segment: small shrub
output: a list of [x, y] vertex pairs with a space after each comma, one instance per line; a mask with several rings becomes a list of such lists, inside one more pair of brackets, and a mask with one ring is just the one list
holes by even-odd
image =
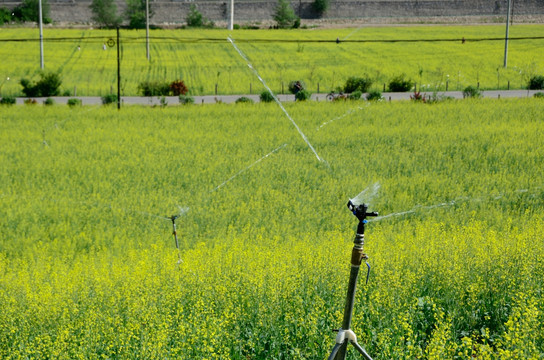
[[60, 93], [60, 86], [62, 82], [60, 76], [60, 74], [52, 72], [41, 72], [40, 75], [40, 79], [37, 83], [33, 83], [29, 80], [25, 78], [21, 79], [20, 82], [21, 86], [23, 86], [23, 93], [28, 97], [41, 97], [58, 96]]
[[372, 84], [372, 80], [370, 78], [366, 77], [349, 77], [347, 80], [343, 90], [347, 93], [351, 93], [355, 91], [359, 91], [362, 93], [366, 93]]
[[0, 105], [12, 105], [16, 104], [16, 98], [11, 96], [5, 96], [0, 99]]
[[312, 6], [315, 12], [320, 16], [322, 16], [324, 12], [328, 9], [329, 5], [329, 0], [314, 0], [312, 4]]
[[193, 104], [194, 104], [194, 98], [190, 96], [186, 95], [179, 95], [179, 100], [180, 104], [184, 105]]
[[241, 28], [239, 24], [233, 24], [233, 30], [239, 30]]
[[296, 17], [296, 18], [293, 24], [292, 28], [296, 29], [300, 28], [301, 25], [301, 21], [300, 17]]
[[235, 102], [236, 103], [249, 103], [253, 104], [254, 102], [253, 100], [247, 97], [242, 97], [238, 98]]
[[188, 89], [183, 80], [175, 80], [169, 85], [170, 91], [173, 96], [186, 95], [188, 91]]
[[351, 100], [359, 100], [361, 98], [362, 94], [363, 93], [359, 90], [357, 90], [353, 92], [347, 97]]
[[82, 103], [81, 99], [75, 98], [71, 98], [67, 100], [67, 105], [70, 107], [81, 106], [82, 104]]
[[138, 86], [138, 91], [144, 96], [165, 96], [169, 95], [170, 91], [170, 84], [164, 82], [152, 81], [141, 82]]
[[305, 101], [311, 98], [311, 93], [307, 90], [305, 90], [305, 89], [300, 91], [295, 94], [295, 99], [298, 101]]
[[294, 27], [295, 22], [297, 18], [291, 4], [288, 0], [278, 0], [273, 17], [277, 24], [277, 28], [290, 28]]
[[101, 97], [102, 103], [103, 105], [107, 105], [115, 103], [117, 103], [117, 95], [115, 94], [109, 94]]
[[476, 87], [474, 86], [467, 86], [463, 91], [463, 98], [480, 98], [482, 95], [481, 91]]
[[427, 100], [424, 94], [423, 94], [419, 91], [414, 91], [414, 94], [409, 96], [412, 101], [419, 102], [424, 102], [424, 104]]
[[531, 77], [528, 84], [528, 88], [531, 90], [543, 90], [544, 88], [544, 76], [540, 75], [536, 75]]
[[62, 96], [67, 97], [71, 96], [72, 95], [70, 91], [71, 90], [66, 90], [62, 92]]
[[37, 104], [37, 101], [34, 99], [25, 99], [24, 102], [25, 105], [33, 105]]
[[211, 28], [214, 26], [214, 23], [202, 15], [202, 13], [198, 10], [196, 5], [195, 4], [191, 4], [189, 13], [188, 14], [186, 18], [187, 26], [190, 27], [195, 27], [200, 28], [204, 27]]
[[54, 105], [55, 103], [54, 99], [49, 97], [50, 98], [48, 98], [44, 101], [44, 105], [49, 106]]
[[381, 92], [377, 90], [372, 90], [367, 94], [366, 99], [369, 101], [378, 101], [383, 100], [383, 97]]
[[274, 99], [272, 95], [269, 91], [263, 91], [260, 95], [260, 101], [263, 102], [270, 102], [274, 101]]
[[288, 86], [289, 91], [293, 94], [297, 94], [299, 91], [307, 89], [306, 88], [305, 84], [303, 81], [297, 80], [295, 81], [291, 81]]
[[388, 85], [388, 87], [390, 92], [405, 92], [410, 91], [413, 85], [413, 84], [412, 80], [408, 79], [406, 79], [405, 74], [403, 74], [392, 78]]
[[5, 23], [9, 23], [11, 20], [11, 11], [8, 9], [4, 7], [0, 8], [0, 25], [2, 25]]
[[537, 92], [539, 93], [535, 93], [533, 96], [536, 98], [544, 98], [544, 93], [542, 92]]

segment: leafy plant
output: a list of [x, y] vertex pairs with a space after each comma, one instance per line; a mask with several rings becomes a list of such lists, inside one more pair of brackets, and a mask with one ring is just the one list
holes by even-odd
[[[166, 96], [170, 94], [171, 88], [171, 84], [165, 82], [153, 81], [143, 81], [138, 86], [138, 91], [144, 96]], [[182, 87], [180, 83], [177, 83], [173, 86], [182, 91]]]
[[55, 103], [54, 99], [49, 97], [50, 98], [48, 98], [44, 101], [44, 105], [49, 106], [54, 105]]
[[245, 96], [239, 98], [234, 102], [237, 103], [251, 103], [251, 104], [255, 102], [251, 99], [247, 97], [243, 97]]
[[413, 81], [409, 79], [407, 79], [405, 74], [400, 75], [396, 76], [395, 77], [391, 79], [388, 85], [388, 88], [390, 92], [406, 92], [411, 90], [413, 86]]
[[11, 16], [12, 12], [8, 9], [4, 7], [1, 7], [0, 10], [0, 25], [2, 25], [11, 21]]
[[346, 82], [344, 88], [344, 92], [349, 93], [356, 91], [360, 91], [362, 93], [366, 93], [372, 84], [372, 80], [370, 78], [366, 77], [349, 77]]
[[528, 84], [528, 88], [531, 90], [543, 90], [544, 88], [544, 76], [542, 75], [536, 75], [531, 77]]
[[544, 93], [542, 92], [538, 92], [534, 94], [533, 97], [538, 98], [544, 98]]
[[[39, 23], [39, 0], [25, 0], [19, 5], [13, 9], [13, 16], [17, 21], [24, 22], [30, 22], [28, 21]], [[48, 0], [41, 0], [42, 10], [42, 20], [45, 25], [51, 23], [50, 14], [50, 6]]]
[[70, 107], [81, 106], [82, 104], [82, 103], [81, 99], [77, 98], [71, 98], [67, 100], [67, 105]]
[[314, 0], [312, 4], [312, 6], [315, 12], [320, 16], [322, 16], [326, 11], [329, 7], [329, 0]]
[[349, 94], [348, 98], [351, 100], [357, 100], [361, 99], [362, 93], [360, 90], [356, 90]]
[[104, 27], [109, 28], [115, 28], [120, 25], [122, 21], [121, 17], [117, 15], [117, 8], [115, 0], [92, 0], [91, 6], [89, 6], [93, 15], [92, 15], [91, 19], [95, 22]]
[[366, 99], [369, 101], [378, 101], [383, 100], [383, 98], [382, 93], [378, 90], [372, 90], [367, 94]]
[[5, 96], [0, 99], [0, 105], [15, 105], [16, 103], [16, 98], [11, 96]]
[[265, 102], [270, 102], [274, 101], [274, 99], [271, 93], [267, 90], [264, 90], [260, 95], [260, 101]]
[[463, 98], [480, 98], [482, 95], [481, 91], [476, 87], [474, 86], [467, 86], [463, 91]]
[[298, 101], [305, 101], [310, 99], [311, 98], [311, 94], [308, 90], [302, 89], [304, 90], [301, 90], [295, 94], [295, 99]]
[[200, 28], [204, 27], [205, 28], [210, 28], [214, 26], [214, 23], [205, 17], [203, 15], [198, 9], [196, 5], [195, 4], [191, 4], [190, 9], [188, 15], [187, 13], [186, 22], [188, 27]]
[[116, 94], [108, 94], [103, 96], [102, 95], [101, 100], [103, 105], [107, 105], [115, 103], [117, 103], [118, 98]]
[[[141, 29], [146, 28], [146, 0], [126, 0], [126, 8], [124, 13], [125, 17], [129, 22], [128, 27], [134, 29]], [[149, 2], [149, 19], [153, 16], [154, 12], [150, 4], [153, 2]]]
[[33, 83], [29, 80], [25, 78], [21, 79], [20, 83], [23, 88], [23, 93], [28, 97], [43, 97], [58, 96], [60, 93], [60, 88], [62, 81], [59, 73], [53, 72], [40, 72], [40, 79], [37, 83]]
[[184, 105], [193, 104], [194, 104], [194, 97], [186, 95], [179, 95], [179, 100], [180, 104]]
[[290, 28], [294, 27], [295, 22], [297, 18], [293, 9], [289, 1], [287, 0], [278, 0], [273, 17], [276, 22], [278, 27], [283, 29]]
[[[174, 80], [169, 86], [170, 93], [174, 96], [185, 95], [187, 94], [188, 90], [188, 89], [183, 80]], [[164, 94], [162, 95], [167, 95], [165, 94]]]

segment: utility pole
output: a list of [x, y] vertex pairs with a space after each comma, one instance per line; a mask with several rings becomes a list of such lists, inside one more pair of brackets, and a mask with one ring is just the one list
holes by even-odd
[[233, 30], [233, 26], [234, 10], [234, 0], [230, 0], [230, 15], [228, 25], [228, 30]]
[[146, 43], [146, 51], [147, 59], [149, 62], [150, 58], [150, 54], [149, 37], [149, 0], [146, 0]]
[[117, 107], [119, 111], [121, 108], [121, 94], [120, 85], [121, 81], [120, 68], [120, 41], [119, 26], [117, 26], [117, 94], [118, 92], [117, 99]]
[[509, 35], [510, 16], [511, 8], [511, 0], [508, 0], [507, 12], [506, 25], [505, 44], [504, 63], [504, 68], [507, 68], [508, 45]]
[[40, 0], [38, 1], [39, 15], [39, 27], [40, 47], [40, 66], [43, 71], [44, 68], [44, 59], [43, 38], [43, 34], [42, 5], [42, 1]]

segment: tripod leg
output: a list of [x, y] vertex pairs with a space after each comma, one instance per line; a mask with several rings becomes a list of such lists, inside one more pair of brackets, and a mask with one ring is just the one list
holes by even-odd
[[350, 342], [363, 356], [366, 360], [372, 360], [372, 359], [366, 352], [363, 347], [360, 346], [357, 342], [351, 341]]
[[334, 360], [340, 348], [343, 344], [340, 344], [336, 343], [329, 357], [328, 356], [328, 360]]

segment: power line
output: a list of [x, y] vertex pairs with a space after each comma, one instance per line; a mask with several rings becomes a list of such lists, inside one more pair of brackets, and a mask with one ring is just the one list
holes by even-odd
[[[404, 43], [447, 42], [458, 42], [463, 43], [497, 41], [504, 41], [505, 37], [488, 37], [466, 38], [463, 37], [459, 38], [438, 38], [434, 39], [430, 38], [400, 39], [369, 39], [349, 40], [327, 39], [264, 39], [260, 38], [242, 39], [235, 40], [240, 43], [317, 43], [330, 44], [334, 43], [338, 44], [347, 43]], [[192, 38], [176, 37], [150, 36], [149, 39], [163, 43], [218, 43], [225, 44], [225, 38]], [[49, 37], [44, 39], [44, 41], [51, 42], [71, 42], [76, 41], [90, 43], [102, 43], [113, 37], [113, 34], [111, 37], [103, 36], [73, 37]], [[12, 39], [0, 39], [0, 42], [36, 42], [41, 40], [37, 38], [16, 38]], [[518, 37], [509, 37], [509, 41], [528, 40], [544, 40], [544, 36], [522, 36]], [[146, 41], [146, 37], [138, 37], [131, 36], [127, 37], [122, 37], [122, 42], [129, 43], [137, 43]]]

